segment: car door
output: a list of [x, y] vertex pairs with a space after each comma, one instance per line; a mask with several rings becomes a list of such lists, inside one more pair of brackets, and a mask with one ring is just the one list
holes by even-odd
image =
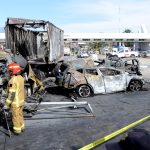
[[87, 80], [88, 84], [92, 86], [94, 93], [95, 94], [105, 93], [105, 88], [104, 81], [102, 75], [101, 75], [99, 70], [95, 68], [96, 69], [85, 69], [85, 74], [84, 72], [85, 76], [86, 80]]
[[125, 57], [130, 57], [131, 53], [130, 54], [129, 50], [126, 49], [125, 52]]
[[118, 57], [121, 58], [121, 57], [125, 57], [125, 54], [123, 49], [121, 49], [118, 53]]
[[101, 68], [100, 70], [103, 75], [103, 78], [105, 86], [106, 93], [111, 93], [119, 91], [122, 91], [126, 89], [126, 75], [122, 72], [118, 70], [109, 68]]

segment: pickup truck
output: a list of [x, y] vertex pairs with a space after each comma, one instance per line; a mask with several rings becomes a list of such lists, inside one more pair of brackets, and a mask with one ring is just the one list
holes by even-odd
[[64, 56], [70, 56], [71, 55], [71, 51], [69, 47], [64, 47]]
[[127, 57], [133, 57], [131, 58], [138, 57], [139, 56], [139, 52], [137, 51], [132, 51], [128, 49], [121, 49], [121, 50], [114, 52], [114, 51], [109, 53], [109, 54], [120, 58]]

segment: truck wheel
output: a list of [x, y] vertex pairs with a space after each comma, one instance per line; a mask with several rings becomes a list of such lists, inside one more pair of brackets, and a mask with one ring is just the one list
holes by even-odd
[[132, 53], [130, 57], [132, 58], [135, 58], [135, 55], [133, 54]]
[[128, 89], [131, 91], [140, 91], [141, 90], [143, 86], [141, 82], [138, 80], [131, 80], [129, 84]]
[[117, 61], [116, 63], [115, 61], [115, 68], [120, 67], [121, 67], [121, 62]]
[[84, 97], [89, 97], [91, 94], [91, 89], [88, 85], [84, 84], [85, 85], [81, 85], [77, 87], [77, 94], [81, 97], [86, 98]]
[[118, 56], [116, 55], [114, 55], [113, 58], [114, 60], [118, 60]]
[[45, 73], [43, 71], [39, 70], [34, 70], [35, 75], [39, 78], [37, 79], [44, 80], [45, 78]]

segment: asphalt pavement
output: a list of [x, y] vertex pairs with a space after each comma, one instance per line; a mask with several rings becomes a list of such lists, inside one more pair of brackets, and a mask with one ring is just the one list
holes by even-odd
[[[112, 94], [102, 95], [96, 95], [92, 97], [86, 98], [78, 99], [79, 102], [86, 101], [90, 104], [93, 110], [95, 117], [88, 117], [85, 115], [90, 113], [85, 107], [79, 107], [75, 108], [71, 107], [62, 109], [53, 110], [37, 116], [40, 118], [41, 115], [41, 119], [34, 119], [30, 121], [27, 117], [25, 121], [26, 125], [26, 130], [19, 136], [13, 135], [13, 133], [11, 138], [3, 132], [2, 128], [0, 128], [0, 150], [76, 150], [82, 147], [115, 131], [136, 121], [150, 114], [150, 99], [149, 101], [150, 93], [150, 84], [148, 81], [145, 86], [143, 91], [135, 92], [121, 92]], [[62, 91], [58, 94], [47, 94], [44, 98], [45, 101], [52, 101], [68, 102], [72, 101], [64, 95]], [[106, 150], [105, 145], [106, 143], [110, 143], [118, 141], [125, 133], [122, 134], [95, 148], [95, 150]], [[147, 122], [142, 123], [131, 129], [131, 130], [136, 128], [145, 129], [150, 131], [150, 121], [145, 121]], [[150, 79], [150, 74], [146, 72], [149, 68], [143, 71], [146, 75], [147, 79]], [[48, 119], [42, 119], [44, 114]], [[36, 114], [33, 118], [36, 118]]]
[[[84, 99], [79, 99], [79, 101], [86, 101], [90, 103], [96, 117], [70, 117], [65, 117], [67, 113], [60, 116], [60, 111], [53, 111], [49, 114], [46, 115], [48, 116], [53, 114], [53, 116], [48, 119], [32, 120], [26, 120], [26, 131], [19, 136], [14, 135], [10, 138], [2, 132], [0, 134], [0, 149], [3, 150], [48, 150], [76, 150], [86, 145], [115, 131], [146, 116], [148, 116], [150, 111], [149, 107], [150, 103], [149, 99], [150, 95], [150, 89], [149, 84], [144, 91], [136, 92], [124, 92], [112, 94], [104, 95], [96, 95], [96, 96]], [[52, 95], [50, 94], [45, 97], [46, 101], [57, 99], [61, 101], [70, 101], [65, 96], [61, 95]], [[142, 128], [150, 131], [150, 121], [146, 121], [146, 122], [139, 125], [134, 128]], [[95, 149], [99, 150], [105, 150], [105, 143]], [[110, 142], [118, 141], [120, 137], [119, 136], [109, 141]], [[55, 118], [55, 115], [57, 115], [60, 117]], [[76, 108], [75, 111], [79, 111]]]

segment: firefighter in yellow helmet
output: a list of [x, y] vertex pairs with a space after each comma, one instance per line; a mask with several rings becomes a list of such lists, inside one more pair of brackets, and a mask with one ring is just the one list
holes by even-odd
[[21, 66], [15, 63], [10, 63], [12, 64], [9, 64], [7, 69], [8, 69], [10, 75], [10, 79], [8, 83], [8, 94], [5, 105], [9, 107], [12, 113], [13, 133], [19, 134], [24, 131], [25, 127], [23, 114], [23, 110], [25, 97], [24, 80], [24, 78], [20, 75], [21, 71]]

